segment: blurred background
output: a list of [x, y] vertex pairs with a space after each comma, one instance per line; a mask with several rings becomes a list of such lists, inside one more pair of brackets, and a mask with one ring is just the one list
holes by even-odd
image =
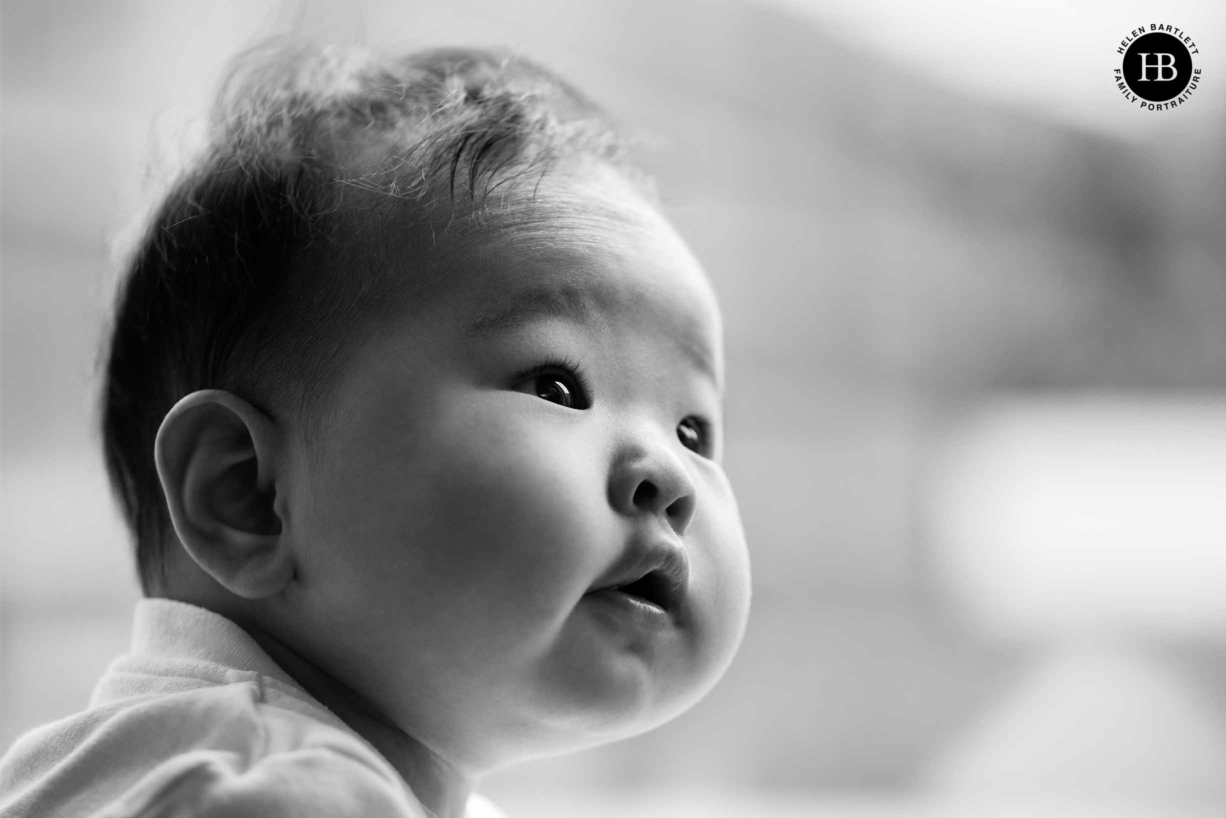
[[[291, 30], [384, 46], [511, 44], [555, 68], [656, 144], [647, 158], [674, 221], [706, 265], [725, 308], [730, 383], [727, 470], [737, 490], [754, 560], [755, 605], [741, 655], [719, 688], [695, 710], [652, 734], [587, 753], [525, 765], [491, 777], [485, 790], [514, 817], [565, 815], [1226, 815], [1226, 270], [1226, 6], [1210, 2], [835, 3], [795, 0], [690, 3], [677, 0], [250, 2], [4, 0], [1, 9], [0, 451], [3, 485], [0, 622], [0, 747], [30, 727], [83, 708], [95, 678], [125, 645], [137, 586], [125, 534], [111, 505], [94, 430], [94, 363], [115, 278], [112, 247], [165, 174], [228, 56], [257, 38]], [[1137, 110], [1115, 88], [1121, 38], [1150, 22], [1178, 25], [1197, 42], [1204, 79], [1185, 105], [1162, 113]]]

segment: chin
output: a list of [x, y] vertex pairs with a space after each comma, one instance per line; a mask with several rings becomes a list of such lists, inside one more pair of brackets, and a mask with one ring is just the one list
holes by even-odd
[[567, 753], [630, 738], [661, 727], [687, 712], [709, 694], [731, 665], [744, 629], [743, 617], [736, 627], [715, 633], [695, 634], [684, 629], [656, 638], [628, 638], [619, 630], [617, 638], [609, 639], [607, 630], [583, 630], [561, 643], [528, 685], [533, 691], [526, 713], [536, 714], [525, 722], [522, 737], [533, 734], [539, 741], [526, 741], [524, 759]]
[[652, 669], [636, 657], [622, 657], [612, 668], [605, 666], [597, 678], [593, 673], [583, 680], [587, 684], [575, 685], [573, 678], [566, 692], [558, 692], [549, 702], [554, 724], [560, 734], [570, 736], [570, 745], [557, 752], [583, 749], [637, 736], [666, 724], [689, 710], [707, 694], [719, 677], [703, 679], [701, 683], [657, 678]]

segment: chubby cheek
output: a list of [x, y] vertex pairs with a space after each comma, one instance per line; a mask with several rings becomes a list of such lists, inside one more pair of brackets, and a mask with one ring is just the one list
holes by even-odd
[[534, 434], [530, 424], [498, 432], [497, 428], [471, 438], [471, 444], [457, 449], [435, 469], [431, 535], [442, 547], [431, 550], [433, 572], [453, 586], [467, 586], [473, 603], [507, 617], [506, 626], [519, 622], [536, 627], [543, 621], [559, 623], [597, 576], [606, 557], [600, 544], [610, 538], [601, 534], [602, 483], [593, 463], [585, 462], [581, 449], [553, 435]]
[[335, 604], [350, 606], [353, 618], [392, 620], [417, 652], [428, 644], [437, 659], [488, 670], [492, 659], [500, 656], [502, 670], [543, 650], [572, 607], [610, 558], [598, 545], [612, 538], [600, 535], [600, 521], [609, 516], [602, 479], [590, 441], [579, 440], [579, 430], [551, 427], [528, 406], [497, 410], [508, 402], [505, 395], [501, 403], [470, 402], [468, 411], [436, 412], [434, 424], [408, 435], [372, 441], [361, 466], [337, 475], [328, 507], [335, 518], [325, 525], [334, 544], [347, 553], [329, 566]]
[[731, 488], [722, 473], [709, 475], [705, 481], [706, 510], [695, 517], [692, 533], [695, 542], [703, 544], [691, 549], [691, 578], [693, 582], [694, 626], [700, 664], [711, 685], [723, 674], [739, 647], [747, 623], [751, 591], [749, 556], [742, 523]]

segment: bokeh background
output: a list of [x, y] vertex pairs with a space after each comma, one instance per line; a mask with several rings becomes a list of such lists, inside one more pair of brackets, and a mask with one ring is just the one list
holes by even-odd
[[[513, 815], [1226, 815], [1226, 269], [1226, 7], [1211, 2], [820, 3], [815, 0], [523, 0], [513, 3], [272, 0], [207, 4], [170, 1], [3, 0], [0, 15], [2, 417], [3, 512], [0, 623], [0, 747], [30, 727], [83, 708], [94, 679], [126, 643], [137, 583], [101, 467], [94, 422], [95, 358], [114, 284], [114, 245], [172, 166], [227, 57], [260, 36], [290, 31], [406, 48], [448, 44], [511, 44], [561, 72], [653, 142], [647, 157], [673, 219], [706, 265], [725, 308], [730, 382], [727, 470], [737, 490], [755, 561], [755, 607], [741, 656], [715, 694], [672, 725], [629, 742], [500, 772], [485, 789]], [[1120, 39], [1151, 22], [1178, 25], [1196, 40], [1204, 79], [1187, 104], [1166, 112], [1138, 111], [1114, 86]]]

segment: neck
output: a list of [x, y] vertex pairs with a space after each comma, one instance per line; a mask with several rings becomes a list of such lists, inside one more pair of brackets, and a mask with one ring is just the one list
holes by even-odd
[[310, 694], [378, 750], [395, 768], [417, 798], [435, 818], [463, 818], [474, 783], [472, 778], [389, 720], [364, 698], [342, 682], [321, 670], [295, 651], [259, 628], [243, 623], [243, 627], [270, 657]]

